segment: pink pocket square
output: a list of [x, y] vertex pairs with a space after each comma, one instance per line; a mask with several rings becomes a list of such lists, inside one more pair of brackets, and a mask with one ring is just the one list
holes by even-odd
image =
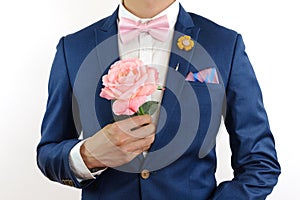
[[209, 68], [205, 69], [195, 73], [191, 72], [187, 75], [185, 80], [188, 81], [200, 82], [204, 83], [208, 83], [219, 84], [218, 76], [217, 72], [215, 68]]

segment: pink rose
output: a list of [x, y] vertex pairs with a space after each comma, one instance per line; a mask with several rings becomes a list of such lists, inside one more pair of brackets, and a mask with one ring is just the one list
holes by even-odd
[[111, 66], [107, 75], [102, 76], [103, 85], [105, 86], [101, 91], [100, 96], [109, 100], [115, 100], [112, 107], [113, 111], [116, 115], [131, 115], [138, 111], [139, 107], [146, 101], [146, 97], [150, 95], [157, 89], [158, 85], [158, 72], [155, 68], [143, 65], [142, 61], [138, 59], [131, 58], [118, 61]]

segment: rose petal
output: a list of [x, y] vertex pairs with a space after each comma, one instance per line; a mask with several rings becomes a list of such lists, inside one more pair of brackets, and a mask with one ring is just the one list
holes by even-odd
[[136, 96], [147, 96], [151, 95], [157, 88], [157, 85], [151, 84], [150, 84], [140, 87], [136, 93]]
[[146, 100], [146, 96], [140, 96], [130, 99], [129, 103], [130, 103], [129, 107], [131, 108], [129, 109], [135, 112], [137, 112], [140, 106], [144, 104]]
[[144, 65], [142, 61], [135, 58], [126, 59], [115, 62], [110, 68], [107, 75], [103, 76], [102, 80], [105, 87], [101, 90], [100, 96], [104, 98], [110, 99], [117, 99], [113, 104], [113, 110], [115, 114], [120, 115], [131, 115], [135, 113], [139, 108], [146, 100], [146, 96], [150, 95], [157, 89], [158, 83], [158, 73], [155, 68]]
[[129, 100], [125, 101], [127, 100], [117, 100], [113, 103], [112, 108], [113, 112], [117, 115], [131, 115], [135, 113], [135, 112], [130, 109], [129, 104]]
[[100, 97], [105, 98], [109, 100], [115, 99], [115, 95], [114, 94], [109, 88], [106, 87], [101, 89]]

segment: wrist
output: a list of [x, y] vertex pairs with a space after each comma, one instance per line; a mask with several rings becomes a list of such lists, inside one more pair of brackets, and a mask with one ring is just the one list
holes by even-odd
[[106, 168], [106, 166], [104, 165], [93, 156], [92, 155], [88, 149], [87, 150], [86, 143], [88, 141], [86, 141], [81, 145], [80, 149], [80, 153], [83, 160], [87, 168], [92, 172], [96, 170], [100, 170]]

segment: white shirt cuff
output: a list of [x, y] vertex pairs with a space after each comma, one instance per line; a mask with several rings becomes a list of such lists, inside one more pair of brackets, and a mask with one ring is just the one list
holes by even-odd
[[107, 169], [100, 170], [92, 173], [90, 171], [85, 164], [81, 156], [80, 152], [80, 148], [84, 141], [81, 141], [72, 148], [70, 152], [69, 159], [70, 167], [79, 182], [81, 182], [85, 180], [93, 179], [97, 178], [95, 176], [99, 175], [104, 171]]

